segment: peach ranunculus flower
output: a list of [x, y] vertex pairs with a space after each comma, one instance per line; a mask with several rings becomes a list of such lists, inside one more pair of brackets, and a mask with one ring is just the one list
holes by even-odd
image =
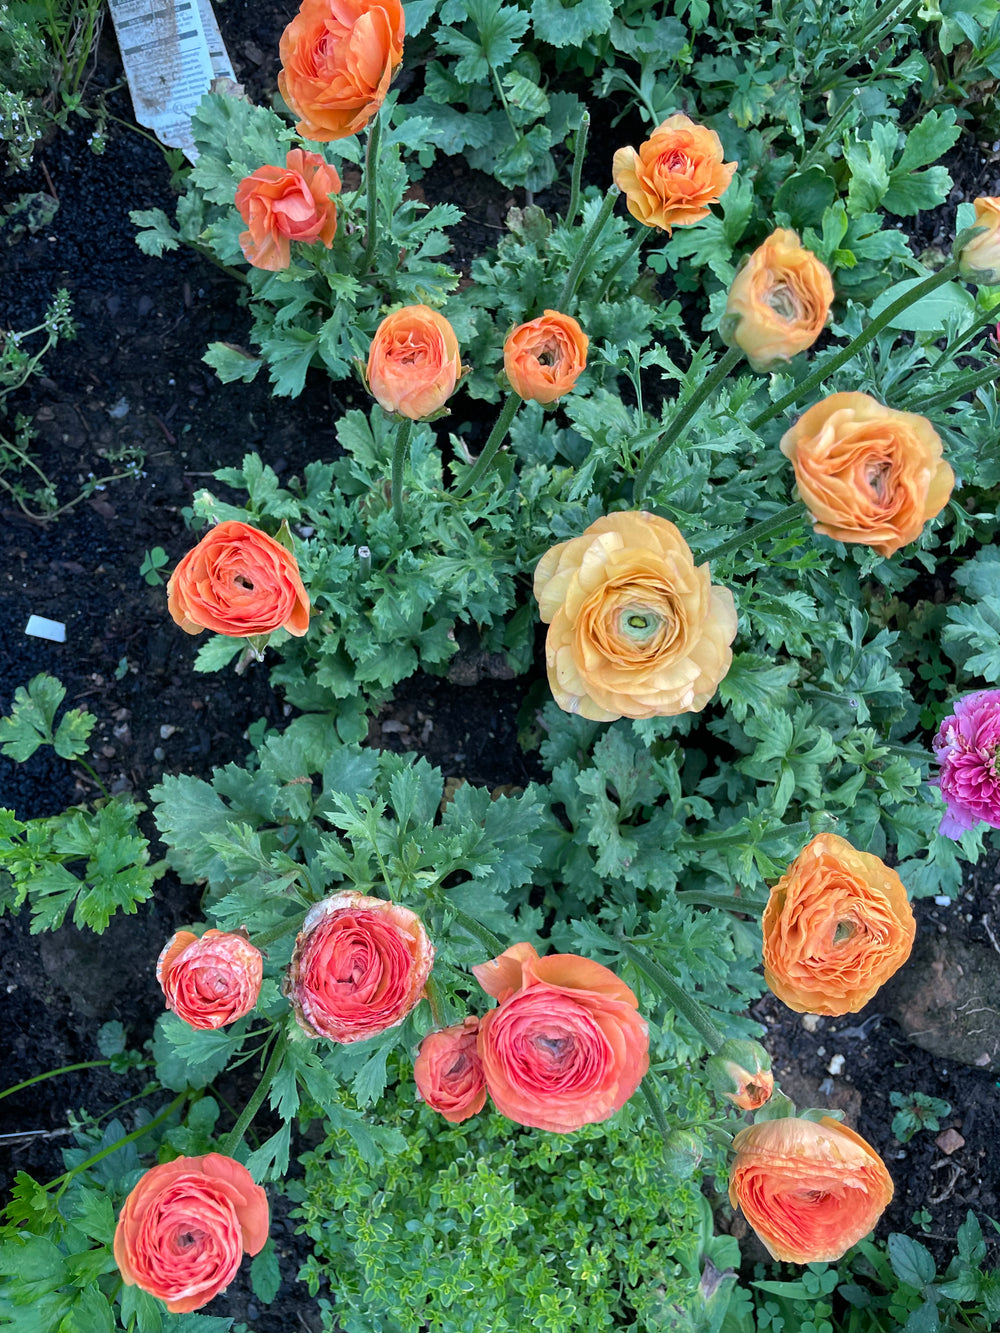
[[586, 366], [589, 339], [575, 318], [546, 308], [542, 316], [514, 328], [508, 336], [504, 346], [504, 370], [513, 390], [523, 399], [549, 405], [571, 391]]
[[163, 948], [156, 966], [156, 977], [165, 995], [167, 1007], [191, 1027], [202, 1029], [217, 1029], [235, 1022], [252, 1011], [256, 1004], [261, 985], [263, 962], [261, 953], [243, 934], [209, 929], [200, 938], [188, 931], [177, 931]]
[[909, 957], [915, 934], [915, 922], [905, 888], [896, 872], [874, 855], [856, 850], [847, 840], [833, 833], [821, 833], [811, 840], [772, 888], [762, 919], [764, 977], [768, 986], [778, 998], [794, 1011], [835, 1016], [860, 1010]]
[[231, 519], [212, 528], [178, 563], [167, 585], [168, 611], [176, 623], [189, 634], [199, 634], [204, 628], [231, 637], [262, 635], [283, 627], [291, 636], [302, 637], [308, 630], [310, 605], [294, 555], [281, 543], [246, 523]]
[[814, 343], [825, 325], [834, 294], [831, 276], [824, 264], [809, 250], [801, 246], [797, 233], [787, 229], [776, 229], [751, 255], [736, 275], [731, 287], [720, 331], [727, 344], [739, 346], [755, 370], [766, 372], [778, 361], [787, 361]]
[[311, 907], [298, 936], [283, 987], [301, 1027], [311, 1037], [324, 1037], [341, 1044], [365, 1039], [401, 1023], [419, 1001], [431, 969], [435, 951], [418, 916], [404, 906], [345, 890]]
[[887, 557], [918, 538], [925, 523], [945, 508], [954, 486], [954, 473], [942, 456], [942, 442], [930, 422], [919, 414], [891, 409], [863, 392], [833, 393], [808, 409], [782, 437], [779, 448], [792, 463], [800, 497], [812, 515], [815, 531], [844, 542], [865, 544]]
[[254, 1182], [246, 1167], [225, 1155], [212, 1153], [198, 1157], [181, 1157], [148, 1170], [128, 1196], [119, 1217], [114, 1238], [114, 1256], [124, 1282], [165, 1301], [171, 1314], [186, 1313], [199, 1309], [229, 1285], [238, 1270], [244, 1252], [254, 1256], [263, 1248], [269, 1232], [269, 1208], [264, 1190]]
[[414, 1077], [419, 1096], [451, 1123], [458, 1124], [481, 1111], [486, 1103], [486, 1087], [482, 1064], [477, 1050], [479, 1018], [469, 1014], [462, 1023], [429, 1033], [422, 1041], [414, 1065]]
[[481, 1018], [478, 1042], [487, 1088], [500, 1113], [523, 1125], [563, 1134], [608, 1118], [633, 1095], [648, 1069], [648, 1029], [633, 992], [609, 968], [574, 954], [558, 954], [540, 958], [531, 944], [521, 942], [490, 961], [472, 969], [483, 989], [500, 1003]]
[[678, 112], [662, 122], [637, 152], [631, 147], [619, 148], [613, 156], [613, 181], [625, 195], [629, 213], [644, 225], [664, 229], [669, 235], [673, 226], [694, 224], [709, 215], [709, 204], [716, 203], [731, 183], [737, 164], [723, 162], [724, 151], [719, 137], [713, 130], [699, 125]]
[[279, 92], [298, 119], [296, 130], [303, 138], [324, 142], [348, 137], [363, 129], [379, 110], [402, 58], [405, 21], [401, 0], [304, 0], [297, 15], [284, 30], [278, 46], [282, 68], [278, 75]]
[[893, 1196], [893, 1184], [884, 1162], [859, 1134], [826, 1115], [818, 1122], [793, 1117], [765, 1120], [742, 1129], [734, 1138], [735, 1159], [731, 1167], [729, 1195], [732, 1206], [741, 1208], [747, 1220], [774, 1259], [793, 1263], [834, 1262], [871, 1231]]
[[336, 233], [337, 219], [336, 205], [329, 195], [340, 192], [341, 182], [336, 169], [325, 162], [321, 155], [297, 148], [288, 151], [285, 168], [268, 165], [262, 166], [241, 181], [235, 194], [235, 206], [249, 229], [240, 234], [239, 240], [244, 256], [253, 267], [274, 271], [286, 269], [290, 262], [290, 242], [321, 243], [329, 249]]
[[534, 589], [542, 621], [549, 624], [546, 645], [548, 676], [554, 699], [563, 709], [593, 720], [612, 721], [622, 716], [637, 719], [702, 711], [731, 666], [731, 645], [738, 626], [732, 591], [711, 583], [708, 565], [695, 566], [691, 552], [675, 524], [644, 511], [610, 513], [591, 524], [580, 537], [556, 545], [543, 556], [535, 570]]
[[384, 411], [414, 420], [428, 419], [440, 413], [463, 373], [457, 338], [448, 320], [438, 312], [419, 303], [398, 309], [381, 321], [371, 342], [365, 378], [369, 389]]
[[987, 230], [966, 243], [958, 254], [960, 275], [968, 281], [983, 285], [1000, 285], [1000, 198], [980, 197], [974, 200], [975, 216], [974, 227], [986, 227]]

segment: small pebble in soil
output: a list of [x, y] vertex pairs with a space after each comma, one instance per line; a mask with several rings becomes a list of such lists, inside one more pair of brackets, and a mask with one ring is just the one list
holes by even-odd
[[834, 1054], [826, 1068], [832, 1076], [837, 1076], [841, 1074], [844, 1068], [845, 1062], [845, 1057], [841, 1054]]
[[807, 1032], [814, 1034], [822, 1023], [822, 1016], [808, 1013], [803, 1015], [802, 1020], [802, 1024]]

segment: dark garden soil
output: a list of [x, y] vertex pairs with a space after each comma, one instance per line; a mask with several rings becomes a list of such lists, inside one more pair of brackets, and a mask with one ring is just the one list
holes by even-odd
[[[134, 244], [130, 208], [174, 208], [168, 173], [157, 145], [113, 120], [103, 157], [91, 154], [83, 121], [39, 150], [29, 175], [0, 180], [0, 204], [25, 190], [53, 193], [60, 206], [50, 226], [0, 252], [0, 323], [12, 329], [35, 325], [58, 286], [70, 290], [79, 335], [48, 356], [44, 375], [12, 405], [34, 419], [38, 459], [69, 503], [86, 477], [126, 470], [129, 458], [138, 460], [139, 476], [115, 481], [50, 525], [30, 521], [4, 496], [0, 501], [0, 712], [9, 710], [15, 688], [43, 670], [60, 678], [71, 704], [94, 713], [93, 764], [110, 790], [144, 795], [163, 773], [209, 774], [212, 766], [245, 757], [247, 727], [259, 717], [280, 726], [286, 711], [261, 668], [251, 668], [234, 689], [230, 675], [196, 675], [191, 668], [197, 645], [166, 616], [164, 589], [148, 587], [138, 573], [144, 552], [159, 544], [173, 565], [192, 543], [180, 513], [216, 467], [234, 465], [253, 449], [283, 478], [336, 451], [334, 423], [347, 406], [365, 401], [359, 389], [314, 377], [298, 400], [272, 400], [266, 381], [222, 386], [200, 358], [209, 341], [246, 342], [248, 322], [230, 278], [187, 252], [150, 260]], [[886, 1222], [902, 1230], [926, 1206], [931, 1236], [952, 1237], [967, 1208], [998, 1214], [1000, 1123], [995, 1072], [943, 1062], [906, 1042], [877, 999], [861, 1016], [821, 1022], [813, 1032], [770, 997], [758, 1005], [782, 1081], [805, 1104], [846, 1105], [852, 1122], [889, 1160], [898, 1190]], [[152, 970], [162, 944], [177, 926], [199, 919], [197, 893], [168, 875], [159, 882], [153, 903], [133, 917], [117, 918], [102, 938], [69, 928], [33, 938], [24, 917], [0, 921], [4, 1087], [64, 1065], [97, 1059], [94, 1032], [107, 1019], [123, 1021], [133, 1046], [142, 1047], [163, 1004]], [[541, 771], [516, 745], [525, 681], [478, 680], [474, 648], [450, 682], [419, 677], [405, 683], [371, 728], [372, 743], [424, 753], [449, 776], [487, 785], [523, 784]], [[70, 1111], [101, 1115], [142, 1089], [144, 1075], [119, 1078], [102, 1069], [64, 1075], [0, 1102], [0, 1185], [22, 1169], [45, 1181], [60, 1173]], [[295, 0], [226, 0], [217, 11], [238, 75], [255, 101], [274, 91], [279, 34], [297, 7]], [[508, 204], [525, 200], [446, 159], [420, 183], [428, 198], [458, 202], [469, 215], [455, 237], [458, 264], [497, 241]], [[96, 793], [85, 772], [44, 750], [23, 766], [0, 757], [0, 802], [23, 818], [55, 813]], [[271, 1307], [258, 1311], [245, 1274], [208, 1312], [247, 1318], [258, 1333], [320, 1328], [319, 1314], [293, 1276], [302, 1253], [279, 1204], [274, 1232], [284, 1258], [282, 1289]], [[969, 876], [967, 898], [950, 908], [919, 904], [920, 929], [989, 948], [1000, 934], [1000, 866], [992, 860]], [[903, 1150], [891, 1137], [888, 1092], [918, 1090], [947, 1100], [964, 1145], [948, 1154], [924, 1131]], [[1000, 192], [1000, 170], [970, 138], [950, 161], [958, 197]], [[610, 154], [600, 140], [639, 141], [638, 119], [613, 130], [603, 125], [588, 169], [603, 183]], [[103, 37], [95, 85], [109, 88], [122, 78], [111, 31]], [[66, 624], [64, 645], [24, 635], [31, 613]], [[253, 1085], [222, 1081], [220, 1093], [239, 1107]], [[129, 99], [121, 91], [107, 94], [113, 115], [131, 121]], [[919, 245], [942, 244], [946, 227], [923, 223]], [[469, 415], [473, 436], [484, 420], [480, 406], [461, 404], [455, 419]], [[837, 1053], [845, 1057], [841, 1074], [825, 1073]]]

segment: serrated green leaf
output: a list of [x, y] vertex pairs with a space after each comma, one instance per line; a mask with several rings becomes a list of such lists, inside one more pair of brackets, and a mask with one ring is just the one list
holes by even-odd
[[66, 693], [65, 689], [58, 680], [44, 673], [38, 673], [26, 687], [20, 686], [15, 691], [11, 715], [0, 718], [0, 752], [17, 762], [22, 762], [31, 756], [42, 743], [52, 743], [52, 728], [55, 714]]
[[749, 709], [758, 714], [784, 707], [788, 696], [788, 687], [798, 679], [798, 667], [796, 663], [778, 664], [767, 658], [748, 652], [735, 655], [729, 671], [720, 683], [719, 692], [721, 701], [732, 709], [734, 717], [743, 722]]
[[891, 1233], [888, 1239], [887, 1246], [890, 1263], [895, 1274], [903, 1282], [921, 1291], [935, 1279], [936, 1267], [933, 1257], [927, 1248], [907, 1235], [899, 1233]]
[[531, 14], [535, 34], [540, 40], [558, 48], [570, 46], [580, 47], [589, 36], [608, 33], [614, 16], [614, 8], [610, 0], [571, 0], [567, 5], [558, 0], [533, 0]]
[[199, 647], [193, 665], [195, 672], [208, 673], [224, 669], [246, 646], [246, 639], [219, 635], [213, 635]]
[[108, 1299], [96, 1284], [90, 1284], [79, 1290], [71, 1308], [59, 1323], [57, 1333], [114, 1333], [114, 1321]]
[[54, 745], [57, 754], [64, 759], [71, 760], [82, 756], [88, 750], [88, 738], [97, 722], [95, 715], [81, 709], [71, 709], [64, 714], [55, 732]]
[[170, 1011], [158, 1017], [154, 1031], [152, 1051], [156, 1066], [156, 1077], [173, 1092], [204, 1088], [223, 1070], [240, 1048], [246, 1029], [245, 1019], [225, 1029], [193, 1029]]
[[260, 1252], [253, 1258], [250, 1269], [251, 1284], [258, 1299], [265, 1304], [270, 1304], [277, 1294], [281, 1283], [281, 1278], [277, 1255], [273, 1240], [269, 1238]]

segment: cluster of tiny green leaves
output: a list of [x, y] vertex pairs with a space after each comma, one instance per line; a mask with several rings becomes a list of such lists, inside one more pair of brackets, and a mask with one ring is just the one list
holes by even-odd
[[[298, 1205], [299, 1228], [309, 1236], [315, 1250], [301, 1272], [313, 1293], [328, 1287], [327, 1328], [352, 1333], [467, 1333], [487, 1326], [499, 1333], [529, 1328], [588, 1331], [613, 1327], [662, 1328], [677, 1311], [701, 1307], [698, 1279], [704, 1254], [721, 1269], [735, 1262], [736, 1249], [729, 1237], [712, 1239], [711, 1214], [695, 1182], [666, 1170], [661, 1143], [640, 1104], [630, 1104], [604, 1125], [585, 1127], [571, 1136], [537, 1134], [488, 1112], [458, 1126], [449, 1125], [418, 1101], [405, 1077], [380, 1106], [380, 1119], [398, 1136], [399, 1148], [376, 1165], [364, 1159], [348, 1136], [336, 1129], [302, 1159], [304, 1178], [287, 1186]], [[679, 1070], [667, 1112], [672, 1124], [703, 1120], [712, 1113], [704, 1090]]]

